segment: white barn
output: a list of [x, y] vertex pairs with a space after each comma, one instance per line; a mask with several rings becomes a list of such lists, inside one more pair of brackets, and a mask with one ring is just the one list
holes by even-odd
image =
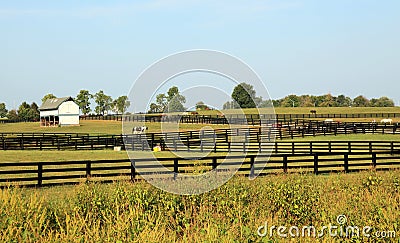
[[40, 126], [56, 126], [79, 125], [79, 106], [74, 102], [72, 97], [65, 97], [61, 98], [48, 99], [39, 107], [40, 115]]

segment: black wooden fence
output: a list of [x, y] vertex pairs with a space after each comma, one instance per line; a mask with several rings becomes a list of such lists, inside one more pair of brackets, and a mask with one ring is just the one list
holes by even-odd
[[231, 165], [240, 167], [237, 174], [251, 177], [256, 173], [263, 175], [274, 173], [307, 172], [317, 174], [335, 172], [350, 172], [364, 170], [387, 170], [400, 168], [400, 160], [399, 149], [393, 155], [386, 152], [349, 152], [298, 154], [272, 154], [271, 156], [261, 155], [231, 156], [212, 156], [204, 158], [192, 158], [193, 160], [186, 158], [161, 158], [157, 159], [170, 171], [161, 173], [156, 165], [148, 163], [155, 159], [136, 159], [133, 164], [128, 160], [71, 161], [55, 162], [18, 162], [0, 163], [0, 186], [18, 185], [31, 186], [39, 186], [85, 182], [86, 180], [95, 181], [133, 180], [142, 179], [137, 169], [143, 173], [168, 180], [177, 178], [177, 173], [194, 173], [199, 165], [199, 160], [203, 172], [215, 169], [216, 173], [224, 173]]
[[[328, 113], [324, 114], [316, 114], [312, 113], [302, 114], [248, 114], [244, 115], [240, 114], [212, 115], [177, 115], [155, 114], [144, 114], [122, 115], [84, 115], [80, 116], [80, 120], [98, 120], [121, 121], [155, 122], [171, 122], [192, 123], [219, 124], [250, 124], [254, 125], [265, 124], [273, 122], [283, 122], [308, 119], [325, 119], [330, 118], [334, 119], [347, 118], [356, 119], [360, 118], [369, 119], [397, 118], [400, 117], [400, 113], [352, 113], [348, 114], [344, 113], [332, 114]], [[34, 122], [34, 121], [18, 119], [16, 120], [0, 119], [0, 123]]]
[[[154, 146], [159, 145], [166, 149], [178, 151], [183, 150], [190, 150], [202, 149], [204, 145], [210, 146], [210, 143], [214, 148], [215, 152], [224, 152], [232, 150], [237, 150], [241, 147], [252, 150], [263, 149], [264, 145], [269, 143], [277, 139], [290, 139], [301, 137], [360, 133], [365, 134], [400, 134], [400, 130], [397, 124], [389, 125], [383, 124], [361, 123], [329, 123], [311, 121], [307, 123], [282, 123], [277, 126], [270, 126], [211, 130], [171, 132], [121, 135], [91, 135], [83, 133], [0, 133], [0, 150], [18, 150], [31, 149], [42, 150], [46, 149], [65, 150], [78, 150], [85, 149], [89, 150], [100, 149], [111, 149], [117, 146], [123, 149], [127, 148], [131, 150], [151, 150]], [[234, 142], [235, 139], [238, 137], [240, 142]]]
[[308, 113], [306, 114], [231, 114], [217, 115], [178, 115], [156, 114], [144, 114], [122, 115], [89, 115], [80, 117], [81, 120], [106, 120], [140, 122], [169, 122], [192, 123], [221, 124], [250, 124], [255, 125], [266, 124], [276, 122], [293, 122], [297, 120], [328, 119], [369, 119], [374, 120], [388, 118], [400, 118], [400, 113], [346, 113], [330, 114], [332, 113], [320, 114]]

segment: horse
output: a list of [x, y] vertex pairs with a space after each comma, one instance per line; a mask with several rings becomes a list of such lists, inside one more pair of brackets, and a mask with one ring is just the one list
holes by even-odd
[[386, 123], [392, 124], [392, 122], [393, 120], [389, 118], [385, 119], [383, 119], [379, 122], [387, 124]]
[[148, 127], [144, 126], [139, 126], [137, 127], [133, 127], [132, 132], [134, 134], [143, 134], [147, 129], [148, 131]]

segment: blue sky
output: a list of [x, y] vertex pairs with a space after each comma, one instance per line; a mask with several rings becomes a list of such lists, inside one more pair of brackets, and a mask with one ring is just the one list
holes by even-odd
[[[41, 97], [47, 93], [53, 93], [58, 96], [75, 96], [81, 88], [96, 92], [101, 89], [113, 97], [127, 94], [134, 81], [145, 68], [161, 58], [176, 52], [192, 49], [209, 49], [222, 51], [238, 57], [251, 66], [263, 80], [272, 98], [279, 98], [289, 94], [344, 94], [352, 97], [362, 94], [370, 98], [374, 97], [387, 96], [394, 99], [396, 105], [400, 105], [400, 27], [400, 0], [341, 0], [329, 1], [307, 0], [233, 1], [160, 0], [140, 1], [104, 1], [100, 0], [74, 1], [22, 1], [0, 1], [0, 102], [6, 102], [8, 110], [16, 107], [23, 101], [40, 103]], [[202, 100], [217, 104], [222, 96], [212, 95]], [[226, 84], [226, 92], [230, 93], [234, 86]]]

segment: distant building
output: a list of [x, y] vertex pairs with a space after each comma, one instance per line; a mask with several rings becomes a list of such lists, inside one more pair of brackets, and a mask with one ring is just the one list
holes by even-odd
[[39, 107], [40, 115], [40, 126], [58, 126], [79, 125], [79, 106], [74, 102], [72, 97], [65, 97], [61, 98], [48, 99]]

